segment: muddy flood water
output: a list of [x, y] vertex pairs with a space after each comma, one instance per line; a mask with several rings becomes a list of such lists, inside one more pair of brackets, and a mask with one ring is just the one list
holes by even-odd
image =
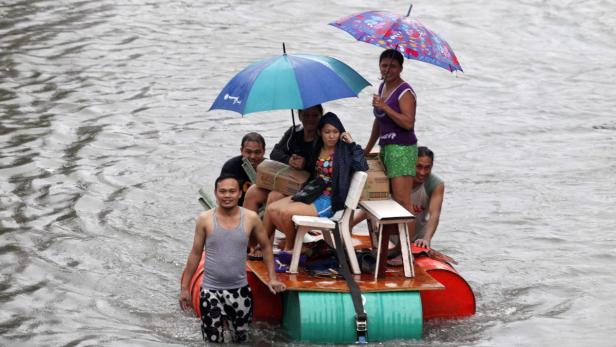
[[[224, 161], [239, 153], [241, 135], [256, 130], [265, 136], [268, 152], [291, 124], [288, 110], [241, 115], [225, 111], [207, 111], [218, 93], [231, 77], [249, 63], [280, 53], [284, 41], [289, 53], [327, 54], [346, 62], [377, 87], [379, 47], [359, 42], [327, 23], [343, 16], [374, 8], [405, 14], [408, 1], [220, 1], [0, 0], [0, 346], [203, 346], [198, 320], [179, 311], [179, 280], [192, 240], [195, 216], [203, 209], [197, 201], [199, 187], [210, 191]], [[463, 1], [415, 2], [412, 14], [447, 40], [456, 53], [465, 72], [454, 74], [428, 64], [407, 59], [402, 77], [413, 85], [418, 95], [416, 131], [420, 144], [430, 146], [436, 154], [433, 172], [447, 181], [441, 222], [432, 246], [458, 260], [457, 270], [471, 285], [477, 297], [477, 314], [469, 319], [426, 323], [422, 341], [388, 341], [384, 346], [614, 346], [616, 289], [612, 267], [616, 264], [616, 87], [616, 1]], [[371, 96], [375, 89], [369, 86], [358, 97], [326, 103], [325, 108], [338, 114], [360, 145], [367, 142], [372, 121]], [[291, 344], [278, 329], [252, 330], [255, 339], [276, 345]]]

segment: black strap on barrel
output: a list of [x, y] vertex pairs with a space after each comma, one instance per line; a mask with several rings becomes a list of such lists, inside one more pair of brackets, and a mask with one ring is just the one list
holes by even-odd
[[334, 238], [336, 246], [336, 251], [339, 264], [339, 271], [345, 279], [350, 290], [351, 295], [355, 311], [356, 335], [357, 338], [356, 343], [363, 344], [367, 343], [367, 315], [364, 310], [360, 288], [355, 281], [350, 271], [340, 234], [338, 223], [335, 223], [334, 233]]

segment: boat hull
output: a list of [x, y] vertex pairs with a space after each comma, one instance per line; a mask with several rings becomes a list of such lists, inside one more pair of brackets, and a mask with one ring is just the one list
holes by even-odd
[[451, 265], [445, 262], [433, 259], [427, 256], [415, 256], [415, 263], [435, 279], [446, 287], [444, 290], [434, 291], [420, 291], [423, 309], [423, 316], [424, 320], [437, 319], [451, 319], [467, 317], [475, 314], [476, 310], [475, 296], [470, 286]]

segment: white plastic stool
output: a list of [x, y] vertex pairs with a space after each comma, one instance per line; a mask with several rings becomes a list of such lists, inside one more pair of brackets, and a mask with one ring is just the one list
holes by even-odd
[[375, 281], [378, 277], [382, 261], [385, 261], [388, 250], [388, 246], [390, 233], [384, 236], [384, 225], [397, 225], [405, 277], [414, 277], [413, 257], [410, 248], [410, 237], [407, 224], [415, 218], [410, 212], [394, 200], [378, 200], [374, 201], [360, 201], [359, 206], [366, 211], [369, 219], [368, 223], [375, 222], [377, 227], [377, 234], [378, 236], [376, 262]]

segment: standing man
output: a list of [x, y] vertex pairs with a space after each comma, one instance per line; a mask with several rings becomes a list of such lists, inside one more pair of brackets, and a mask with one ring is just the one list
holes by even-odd
[[238, 204], [242, 207], [246, 192], [251, 185], [251, 182], [242, 165], [244, 157], [251, 163], [252, 167], [256, 170], [257, 165], [261, 163], [264, 159], [265, 149], [265, 140], [261, 135], [255, 132], [250, 132], [243, 137], [241, 143], [241, 155], [229, 159], [223, 166], [221, 170], [221, 175], [226, 174], [230, 174], [236, 177], [239, 181], [241, 193]]
[[285, 285], [277, 280], [275, 271], [271, 244], [260, 220], [256, 213], [238, 206], [241, 191], [238, 179], [231, 175], [222, 175], [215, 181], [215, 194], [218, 207], [201, 213], [197, 219], [193, 245], [184, 270], [179, 301], [182, 308], [187, 310], [191, 305], [190, 282], [198, 266], [205, 246], [206, 255], [203, 280], [200, 293], [201, 317], [202, 322], [201, 327], [204, 342], [223, 342], [223, 318], [227, 320], [234, 331], [234, 342], [239, 343], [246, 342], [248, 326], [252, 320], [252, 294], [246, 278], [246, 251], [251, 234], [261, 246], [264, 261], [267, 267], [269, 279], [268, 287], [273, 294], [285, 290]]

